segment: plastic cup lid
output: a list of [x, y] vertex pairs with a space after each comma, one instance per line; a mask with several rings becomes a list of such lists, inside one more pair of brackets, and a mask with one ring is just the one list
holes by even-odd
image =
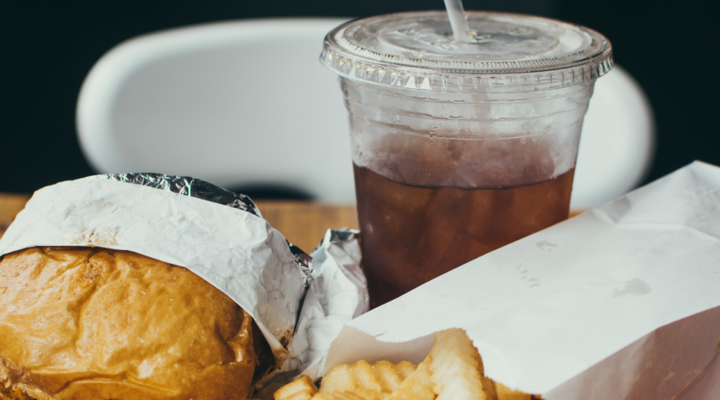
[[587, 28], [547, 18], [505, 13], [467, 11], [467, 19], [472, 38], [471, 43], [460, 43], [453, 40], [453, 33], [445, 11], [426, 11], [383, 15], [351, 21], [331, 31], [325, 38], [321, 61], [326, 66], [340, 75], [352, 80], [390, 86], [439, 91], [476, 91], [482, 86], [527, 86], [533, 89], [559, 87], [592, 82], [613, 68], [611, 43], [599, 33]]

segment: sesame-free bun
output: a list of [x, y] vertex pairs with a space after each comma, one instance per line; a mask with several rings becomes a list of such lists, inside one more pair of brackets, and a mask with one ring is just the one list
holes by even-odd
[[0, 393], [11, 398], [58, 399], [170, 400], [245, 399], [258, 366], [258, 376], [267, 371], [269, 347], [248, 314], [226, 295], [189, 270], [130, 252], [96, 248], [47, 247], [26, 249], [6, 255], [0, 261]]

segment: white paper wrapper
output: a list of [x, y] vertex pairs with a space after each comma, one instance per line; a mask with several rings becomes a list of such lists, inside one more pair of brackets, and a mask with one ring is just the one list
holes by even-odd
[[[0, 241], [0, 255], [35, 246], [91, 246], [131, 251], [175, 265], [186, 267], [225, 293], [253, 317], [279, 360], [289, 356], [290, 360], [309, 365], [316, 358], [323, 360], [331, 341], [340, 329], [337, 325], [313, 326], [307, 331], [298, 329], [296, 334], [301, 342], [311, 342], [311, 346], [291, 345], [289, 355], [284, 347], [293, 333], [306, 290], [307, 274], [302, 271], [283, 236], [258, 215], [245, 211], [171, 191], [108, 179], [104, 176], [96, 176], [78, 180], [60, 183], [37, 191]], [[319, 300], [341, 317], [348, 313], [347, 321], [368, 302], [360, 296], [350, 297], [346, 293], [366, 291], [363, 279], [350, 281], [340, 272], [348, 256], [338, 253], [341, 259], [334, 261], [330, 250], [320, 261], [307, 298], [312, 305]], [[357, 247], [357, 240], [349, 240], [341, 244], [349, 248], [354, 257], [353, 246]], [[358, 274], [359, 266], [352, 272]]]
[[420, 362], [431, 348], [433, 332], [454, 327], [464, 328], [482, 355], [487, 376], [509, 386], [553, 400], [673, 399], [710, 399], [709, 394], [720, 392], [720, 378], [720, 271], [720, 168], [696, 162], [658, 181], [602, 206], [486, 255], [432, 281], [399, 298], [348, 323], [330, 349], [325, 371], [340, 363], [352, 363], [361, 359]]

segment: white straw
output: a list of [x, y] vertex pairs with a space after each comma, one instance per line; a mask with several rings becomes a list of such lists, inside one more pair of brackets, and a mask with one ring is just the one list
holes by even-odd
[[472, 39], [470, 35], [465, 13], [462, 4], [462, 0], [444, 0], [450, 23], [453, 31], [454, 39], [457, 42], [466, 43], [470, 43]]

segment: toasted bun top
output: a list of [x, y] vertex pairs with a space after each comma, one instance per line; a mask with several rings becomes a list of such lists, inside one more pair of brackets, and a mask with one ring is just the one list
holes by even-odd
[[0, 262], [0, 382], [0, 390], [23, 391], [39, 399], [45, 394], [57, 399], [113, 399], [117, 400], [246, 399], [258, 361], [259, 345], [268, 345], [254, 327], [251, 317], [223, 293], [187, 269], [167, 264], [135, 253], [95, 248], [31, 248], [6, 255]]

